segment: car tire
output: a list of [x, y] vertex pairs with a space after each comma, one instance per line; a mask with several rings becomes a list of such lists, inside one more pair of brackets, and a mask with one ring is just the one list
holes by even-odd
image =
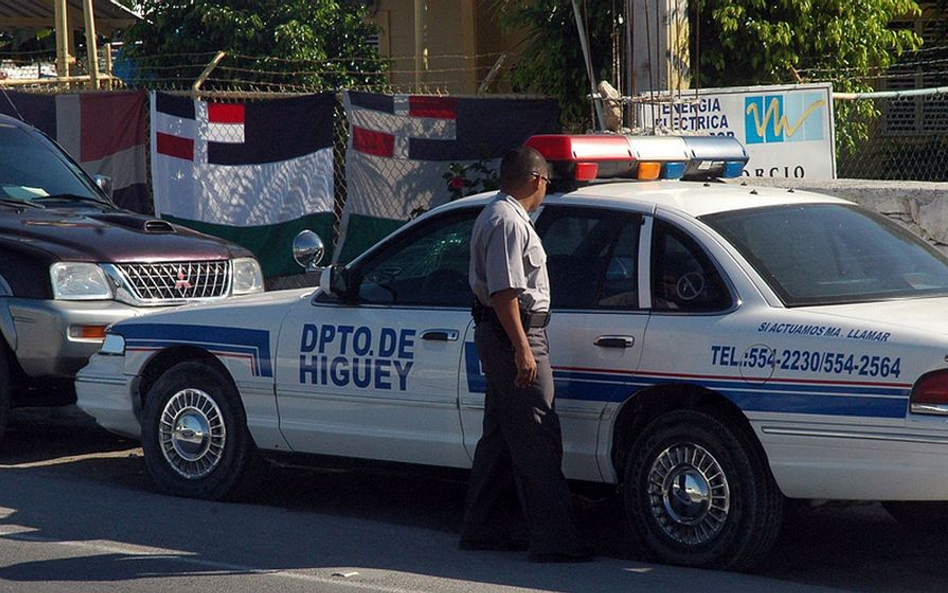
[[190, 361], [177, 364], [162, 374], [148, 391], [143, 410], [142, 443], [147, 470], [157, 485], [168, 493], [179, 496], [214, 500], [240, 498], [252, 491], [262, 469], [262, 463], [247, 426], [245, 411], [235, 386], [226, 374], [214, 366], [202, 362]]
[[895, 520], [904, 525], [913, 529], [929, 532], [942, 532], [948, 529], [948, 502], [944, 501], [883, 501], [882, 506]]
[[625, 508], [635, 536], [648, 556], [657, 561], [685, 566], [734, 570], [746, 570], [762, 560], [774, 544], [782, 524], [783, 498], [761, 453], [749, 435], [728, 419], [700, 411], [681, 410], [664, 414], [648, 424], [632, 445], [623, 483]]

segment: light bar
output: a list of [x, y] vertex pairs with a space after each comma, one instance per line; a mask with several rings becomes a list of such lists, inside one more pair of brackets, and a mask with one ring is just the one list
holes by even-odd
[[682, 178], [687, 179], [735, 178], [740, 176], [749, 158], [743, 146], [736, 138], [725, 136], [688, 136], [682, 138], [689, 152], [689, 162]]
[[589, 135], [539, 135], [531, 137], [525, 144], [542, 153], [550, 165], [554, 179], [578, 182], [617, 177], [643, 180], [664, 179], [702, 179], [740, 176], [748, 159], [747, 154], [740, 142], [730, 137], [635, 136], [611, 134]]

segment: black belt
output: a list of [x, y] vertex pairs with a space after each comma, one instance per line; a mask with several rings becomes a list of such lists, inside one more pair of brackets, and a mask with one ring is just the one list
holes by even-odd
[[[551, 317], [551, 311], [534, 312], [520, 311], [520, 317], [522, 326], [525, 330], [545, 328], [549, 324]], [[482, 305], [478, 299], [475, 299], [472, 308], [472, 315], [476, 323], [480, 323], [484, 321], [500, 324], [495, 312], [492, 307]]]

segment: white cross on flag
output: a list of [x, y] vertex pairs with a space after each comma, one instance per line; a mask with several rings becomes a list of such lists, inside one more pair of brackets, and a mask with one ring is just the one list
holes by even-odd
[[448, 201], [450, 197], [443, 175], [452, 163], [469, 164], [479, 160], [488, 160], [496, 167], [505, 152], [521, 144], [532, 135], [557, 132], [558, 106], [553, 100], [487, 99], [407, 95], [385, 95], [348, 91], [343, 94], [350, 130], [346, 164], [347, 199], [343, 215], [341, 235], [336, 249], [337, 261], [347, 262], [408, 220], [413, 209], [433, 207]]

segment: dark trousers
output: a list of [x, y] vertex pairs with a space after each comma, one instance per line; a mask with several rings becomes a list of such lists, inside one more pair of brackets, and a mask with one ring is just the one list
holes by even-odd
[[554, 393], [553, 378], [548, 356], [546, 329], [529, 330], [528, 337], [539, 370], [536, 382], [527, 388], [515, 387], [514, 380], [517, 374], [512, 346], [499, 326], [489, 322], [482, 322], [475, 328], [475, 343], [487, 380], [483, 432], [476, 448], [461, 535], [462, 540], [506, 541], [519, 536], [509, 514], [510, 499], [518, 500], [526, 523], [531, 552], [540, 554], [557, 552], [568, 553], [581, 548], [572, 512], [571, 497], [562, 469], [562, 439], [559, 421], [554, 409]]

